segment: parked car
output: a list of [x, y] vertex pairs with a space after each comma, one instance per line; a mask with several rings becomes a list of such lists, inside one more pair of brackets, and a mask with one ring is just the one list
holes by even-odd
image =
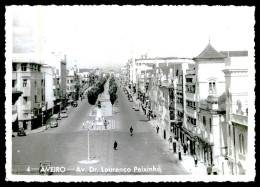
[[19, 136], [26, 136], [26, 132], [25, 132], [24, 128], [19, 128], [17, 134]]
[[72, 104], [73, 107], [77, 107], [78, 105], [77, 101], [74, 101]]
[[62, 118], [68, 117], [67, 112], [66, 110], [62, 110], [60, 116]]
[[56, 120], [54, 121], [55, 120], [51, 121], [50, 127], [53, 128], [58, 127], [58, 122]]
[[135, 104], [135, 111], [139, 111], [139, 107], [138, 104]]

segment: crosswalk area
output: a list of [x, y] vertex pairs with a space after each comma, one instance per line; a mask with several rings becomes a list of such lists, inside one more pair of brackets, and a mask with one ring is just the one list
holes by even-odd
[[84, 125], [83, 123], [83, 128], [84, 130], [97, 131], [109, 130], [113, 130], [116, 129], [116, 124], [115, 120], [105, 120], [107, 121], [107, 125], [104, 125], [96, 124], [94, 120], [91, 120], [87, 121]]

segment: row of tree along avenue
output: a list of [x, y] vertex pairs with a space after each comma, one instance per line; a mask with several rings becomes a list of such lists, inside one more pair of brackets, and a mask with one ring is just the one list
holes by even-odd
[[102, 93], [103, 93], [104, 89], [104, 86], [107, 80], [108, 76], [107, 74], [105, 77], [101, 77], [99, 80], [87, 93], [88, 100], [89, 104], [94, 105], [95, 105], [99, 94]]
[[113, 76], [110, 78], [109, 85], [109, 91], [108, 91], [110, 96], [110, 100], [112, 105], [112, 109], [113, 109], [113, 105], [116, 100], [118, 96], [117, 95], [117, 83], [116, 85], [115, 80]]

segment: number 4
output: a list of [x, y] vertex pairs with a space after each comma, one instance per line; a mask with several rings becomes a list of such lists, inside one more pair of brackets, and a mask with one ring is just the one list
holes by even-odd
[[29, 166], [26, 171], [29, 172], [30, 172], [30, 166]]

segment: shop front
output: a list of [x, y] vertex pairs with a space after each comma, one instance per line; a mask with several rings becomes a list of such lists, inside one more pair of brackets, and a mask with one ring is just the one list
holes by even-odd
[[213, 155], [212, 151], [213, 149], [212, 144], [200, 138], [198, 138], [199, 146], [198, 155], [198, 159], [202, 162], [203, 162], [205, 166], [208, 166], [210, 164], [212, 167], [213, 161]]

